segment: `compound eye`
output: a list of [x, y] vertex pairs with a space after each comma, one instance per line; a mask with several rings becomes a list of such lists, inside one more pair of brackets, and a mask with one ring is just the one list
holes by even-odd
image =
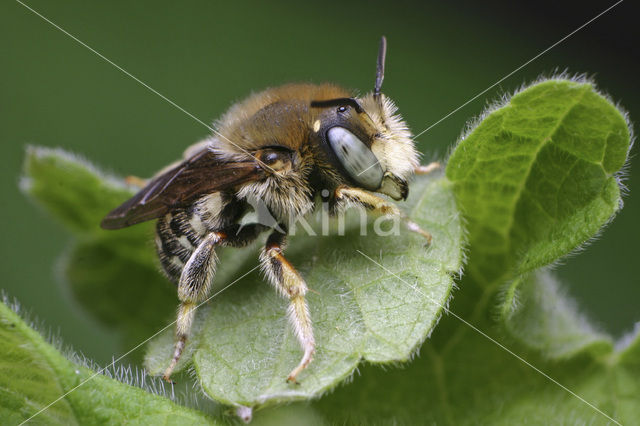
[[292, 164], [292, 160], [290, 152], [284, 150], [274, 149], [263, 149], [256, 152], [256, 157], [269, 168], [275, 171], [284, 171], [290, 169]]
[[334, 153], [344, 168], [353, 180], [364, 188], [371, 190], [375, 190], [379, 189], [383, 178], [383, 171], [376, 157], [370, 149], [359, 139], [354, 134], [342, 127], [333, 127], [327, 131], [327, 139]]

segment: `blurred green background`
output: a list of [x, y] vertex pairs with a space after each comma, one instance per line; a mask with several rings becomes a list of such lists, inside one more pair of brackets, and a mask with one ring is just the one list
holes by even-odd
[[[291, 81], [332, 82], [365, 92], [372, 89], [379, 36], [386, 34], [389, 44], [384, 92], [395, 100], [415, 133], [419, 133], [614, 3], [577, 7], [557, 2], [452, 2], [445, 5], [419, 2], [313, 3], [278, 1], [256, 3], [208, 2], [102, 2], [29, 0], [25, 3], [205, 122], [211, 122], [235, 102], [253, 91]], [[114, 334], [97, 323], [74, 302], [56, 271], [56, 260], [69, 246], [69, 235], [21, 194], [18, 187], [25, 146], [30, 143], [72, 150], [114, 174], [148, 176], [178, 157], [186, 147], [208, 134], [208, 130], [16, 2], [7, 0], [0, 2], [0, 135], [3, 163], [0, 180], [2, 198], [1, 287], [61, 335], [63, 341], [102, 364], [121, 353]], [[479, 114], [487, 103], [544, 74], [549, 75], [556, 70], [593, 75], [599, 87], [628, 110], [632, 119], [640, 117], [640, 101], [637, 82], [640, 68], [634, 57], [638, 47], [631, 1], [621, 4], [422, 135], [417, 142], [425, 161], [444, 157], [469, 118]], [[621, 213], [598, 240], [577, 256], [566, 259], [557, 271], [571, 294], [600, 327], [619, 337], [640, 319], [636, 242], [640, 241], [640, 194], [633, 194], [640, 185], [640, 170], [631, 160], [626, 182], [630, 190]]]

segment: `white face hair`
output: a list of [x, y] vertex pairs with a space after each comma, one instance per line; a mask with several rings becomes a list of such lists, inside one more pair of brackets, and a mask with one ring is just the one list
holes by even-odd
[[[379, 99], [375, 99], [372, 93], [358, 99], [380, 133], [371, 146], [371, 150], [378, 160], [385, 174], [391, 174], [402, 180], [407, 181], [413, 174], [415, 169], [419, 164], [419, 155], [415, 147], [410, 130], [400, 115], [396, 113], [398, 109], [392, 100], [381, 94]], [[387, 193], [378, 189], [378, 192]], [[385, 187], [385, 181], [381, 189]]]

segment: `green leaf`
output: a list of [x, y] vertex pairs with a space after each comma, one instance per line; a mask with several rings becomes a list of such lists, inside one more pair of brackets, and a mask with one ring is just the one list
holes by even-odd
[[[317, 352], [313, 362], [299, 377], [300, 385], [287, 384], [284, 379], [299, 361], [302, 353], [285, 316], [287, 304], [258, 274], [254, 273], [213, 300], [200, 312], [193, 337], [187, 345], [187, 357], [191, 355], [197, 376], [208, 395], [222, 403], [255, 406], [316, 397], [350, 375], [362, 360], [383, 363], [408, 360], [434, 327], [450, 295], [453, 274], [460, 270], [463, 236], [450, 185], [444, 178], [422, 178], [414, 183], [408, 204], [413, 220], [433, 234], [433, 245], [425, 250], [423, 238], [403, 231], [400, 236], [382, 237], [374, 235], [370, 226], [366, 236], [359, 236], [359, 225], [352, 220], [346, 227], [346, 235], [330, 237], [298, 235], [292, 238], [286, 256], [300, 270], [312, 290], [307, 296], [316, 335]], [[146, 364], [152, 373], [160, 374], [167, 366], [173, 351], [173, 336], [168, 332], [149, 346]], [[384, 272], [357, 250], [381, 262], [391, 273]], [[392, 273], [402, 277], [416, 287], [417, 291], [396, 280]], [[248, 270], [257, 264], [252, 259], [243, 269]]]
[[505, 330], [513, 337], [529, 347], [536, 349], [548, 357], [554, 359], [566, 359], [571, 358], [582, 352], [589, 352], [596, 356], [600, 354], [610, 352], [612, 348], [611, 338], [605, 333], [594, 328], [584, 316], [578, 312], [575, 302], [560, 290], [560, 286], [551, 273], [544, 269], [518, 278], [508, 287], [502, 303], [501, 316]]
[[[106, 237], [110, 234], [99, 227], [100, 220], [112, 209], [132, 194], [132, 190], [122, 182], [99, 171], [82, 158], [59, 149], [32, 146], [27, 148], [22, 185], [23, 190], [31, 196], [51, 214], [77, 235], [94, 235], [101, 234]], [[149, 230], [143, 226], [134, 229], [136, 234], [146, 234]]]
[[[0, 396], [0, 414], [3, 424], [18, 424], [37, 414], [32, 421], [37, 424], [213, 424], [212, 420], [201, 413], [182, 407], [163, 397], [109, 378], [99, 374], [82, 384], [95, 373], [88, 368], [69, 361], [32, 329], [11, 309], [4, 302], [0, 304]], [[43, 409], [64, 395], [62, 399], [37, 415]]]
[[[635, 424], [640, 416], [640, 327], [614, 346], [610, 337], [594, 328], [578, 310], [549, 273], [535, 269], [555, 261], [595, 235], [620, 207], [620, 192], [616, 175], [626, 160], [630, 139], [625, 117], [589, 83], [552, 79], [527, 88], [490, 113], [457, 145], [446, 170], [468, 224], [470, 247], [469, 273], [464, 278], [454, 304], [455, 314], [443, 320], [430, 340], [421, 348], [421, 357], [405, 368], [387, 372], [365, 367], [351, 386], [338, 390], [314, 405], [326, 415], [329, 423], [513, 424], [612, 424], [612, 419], [623, 424]], [[501, 293], [497, 324], [492, 313], [497, 288], [507, 280], [508, 284]]]
[[446, 170], [447, 177], [453, 182], [457, 200], [467, 219], [470, 245], [470, 261], [467, 269], [478, 282], [488, 285], [503, 281], [545, 265], [570, 252], [593, 236], [620, 207], [620, 192], [616, 175], [626, 160], [630, 139], [629, 129], [624, 117], [606, 98], [596, 92], [591, 83], [558, 79], [541, 82], [516, 94], [505, 104], [493, 110], [460, 141], [449, 161]]
[[[173, 315], [177, 300], [175, 287], [164, 278], [159, 271], [153, 246], [153, 223], [145, 223], [116, 232], [102, 230], [98, 224], [106, 214], [131, 196], [134, 190], [123, 183], [99, 171], [92, 165], [76, 156], [58, 149], [31, 147], [27, 150], [22, 185], [22, 190], [72, 232], [75, 238], [71, 247], [62, 257], [60, 264], [65, 279], [75, 299], [104, 325], [120, 332], [124, 348], [128, 349], [162, 328]], [[133, 354], [133, 359], [142, 357], [139, 352]]]
[[488, 287], [488, 294], [506, 281], [511, 281], [504, 290], [499, 316], [507, 333], [529, 347], [550, 358], [566, 359], [584, 351], [595, 353], [610, 350], [611, 339], [603, 333], [595, 331], [577, 312], [571, 301], [558, 292], [558, 286], [549, 274], [535, 270], [555, 261], [596, 235], [622, 206], [618, 177], [630, 147], [630, 131], [625, 116], [589, 83], [564, 80], [547, 80], [524, 89], [503, 105], [492, 110], [458, 145], [447, 167], [447, 174], [453, 180], [458, 201], [469, 224], [470, 260], [468, 269], [474, 282]]
[[[426, 250], [423, 238], [401, 229], [400, 236], [379, 237], [374, 234], [375, 221], [366, 228], [368, 236], [361, 236], [355, 212], [345, 227], [345, 235], [309, 236], [304, 233], [291, 237], [286, 256], [303, 274], [312, 291], [308, 295], [317, 343], [317, 352], [313, 364], [298, 377], [302, 383], [299, 387], [284, 382], [303, 354], [286, 320], [287, 303], [255, 272], [227, 290], [198, 311], [194, 331], [177, 370], [192, 362], [202, 386], [212, 398], [227, 404], [253, 406], [314, 397], [331, 388], [354, 371], [360, 361], [387, 362], [408, 360], [434, 327], [453, 286], [453, 275], [461, 269], [463, 234], [450, 185], [446, 179], [422, 178], [413, 184], [410, 198], [404, 208], [410, 210], [413, 219], [434, 235], [434, 244]], [[78, 240], [67, 258], [66, 274], [77, 298], [105, 323], [123, 329], [131, 344], [149, 336], [175, 317], [176, 296], [167, 294], [168, 283], [157, 274], [150, 256], [155, 256], [147, 223], [111, 233], [100, 230], [98, 224], [103, 215], [131, 195], [130, 190], [118, 182], [107, 179], [93, 167], [61, 151], [36, 148], [29, 151], [25, 173], [28, 178], [27, 192], [65, 224], [73, 222], [77, 206], [89, 206], [82, 219], [83, 226], [71, 226]], [[217, 290], [257, 266], [257, 245], [244, 249], [221, 250], [216, 284]], [[169, 330], [149, 344], [146, 365], [153, 374], [161, 373], [169, 363], [174, 343], [173, 330]], [[391, 271], [402, 276], [418, 288], [420, 293], [395, 282], [391, 275], [379, 272], [374, 264], [356, 250], [382, 262]], [[61, 182], [49, 193], [46, 185], [53, 181]], [[90, 195], [97, 191], [112, 194], [103, 198]], [[389, 230], [389, 221], [383, 222], [382, 229]]]
[[[575, 357], [564, 362], [553, 362], [526, 352], [522, 346], [509, 347], [516, 353], [583, 399], [579, 399], [453, 317], [446, 317], [436, 330], [434, 340], [438, 341], [442, 332], [461, 333], [452, 345], [436, 345], [432, 340], [423, 346], [420, 357], [404, 368], [384, 371], [365, 366], [352, 385], [341, 388], [314, 404], [317, 411], [325, 414], [327, 423], [380, 424], [391, 422], [395, 424], [448, 424], [463, 425], [486, 424], [504, 425], [521, 424], [583, 424], [604, 425], [613, 423], [604, 415], [596, 411], [595, 407], [622, 424], [635, 424], [640, 415], [640, 337], [639, 329], [627, 338], [628, 344], [625, 350], [601, 352], [601, 361], [588, 357]], [[488, 333], [495, 327], [491, 320], [486, 319], [473, 325]]]

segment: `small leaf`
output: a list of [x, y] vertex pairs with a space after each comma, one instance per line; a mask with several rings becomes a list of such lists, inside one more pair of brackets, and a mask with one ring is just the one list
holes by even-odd
[[457, 199], [467, 219], [470, 245], [470, 262], [467, 269], [479, 282], [489, 285], [541, 267], [570, 252], [593, 236], [620, 207], [620, 192], [616, 175], [625, 162], [630, 143], [630, 133], [623, 115], [589, 83], [564, 80], [549, 80], [534, 85], [513, 96], [507, 103], [492, 111], [458, 144], [447, 165], [447, 177], [453, 182]]
[[[301, 271], [312, 291], [307, 294], [317, 342], [317, 351], [314, 361], [299, 377], [300, 385], [287, 384], [284, 379], [300, 360], [302, 353], [286, 319], [287, 304], [256, 272], [210, 302], [208, 308], [201, 311], [192, 340], [187, 344], [201, 385], [212, 398], [223, 403], [253, 406], [316, 397], [350, 375], [362, 359], [374, 362], [406, 361], [433, 329], [450, 294], [453, 274], [460, 269], [463, 236], [450, 185], [445, 179], [422, 178], [413, 184], [410, 201], [412, 219], [433, 234], [433, 245], [427, 250], [421, 237], [403, 231], [400, 236], [384, 237], [373, 235], [369, 226], [367, 236], [359, 236], [359, 224], [348, 225], [345, 236], [316, 237], [300, 235], [293, 237], [285, 255]], [[159, 373], [168, 365], [173, 349], [173, 337], [168, 333], [149, 346], [147, 365], [152, 372]], [[417, 291], [402, 283], [356, 251], [361, 251], [416, 287]]]
[[513, 96], [505, 105], [494, 110], [460, 142], [447, 167], [447, 173], [454, 182], [456, 194], [468, 221], [471, 258], [468, 270], [475, 281], [491, 288], [511, 280], [504, 293], [500, 315], [507, 332], [530, 348], [538, 349], [546, 357], [560, 359], [569, 358], [583, 351], [595, 353], [610, 350], [610, 339], [602, 333], [597, 332], [579, 316], [567, 298], [557, 292], [557, 286], [550, 274], [534, 270], [557, 260], [598, 233], [622, 205], [617, 174], [625, 163], [630, 144], [630, 131], [625, 116], [589, 83], [563, 80], [549, 80], [534, 85]]
[[99, 374], [82, 384], [94, 374], [90, 369], [73, 363], [64, 357], [36, 332], [27, 326], [21, 318], [4, 303], [0, 303], [0, 396], [0, 416], [4, 424], [17, 424], [23, 422], [69, 391], [66, 396], [32, 419], [35, 424], [213, 424], [213, 420], [200, 413], [178, 405], [168, 399], [122, 383]]
[[603, 332], [596, 330], [583, 315], [579, 314], [573, 300], [561, 291], [559, 285], [549, 271], [542, 270], [518, 278], [509, 287], [505, 294], [501, 315], [504, 327], [511, 336], [527, 346], [538, 350], [546, 356], [553, 359], [568, 359], [582, 352], [589, 352], [596, 355], [612, 351], [612, 344], [610, 337]]
[[177, 300], [175, 287], [166, 280], [159, 271], [153, 244], [153, 223], [145, 223], [116, 232], [102, 230], [99, 225], [105, 215], [133, 194], [133, 190], [114, 178], [109, 177], [87, 162], [62, 150], [38, 147], [31, 147], [27, 150], [22, 188], [33, 200], [49, 212], [75, 235], [72, 247], [63, 255], [60, 263], [65, 279], [77, 301], [107, 327], [114, 328], [122, 333], [124, 346], [128, 349], [162, 328], [173, 315]]
[[[29, 147], [27, 150], [22, 183], [22, 189], [32, 197], [50, 213], [78, 235], [107, 233], [99, 228], [100, 221], [108, 212], [132, 194], [132, 189], [120, 181], [106, 175], [79, 157], [59, 149], [40, 147]], [[147, 233], [146, 229], [139, 227], [136, 232]]]

